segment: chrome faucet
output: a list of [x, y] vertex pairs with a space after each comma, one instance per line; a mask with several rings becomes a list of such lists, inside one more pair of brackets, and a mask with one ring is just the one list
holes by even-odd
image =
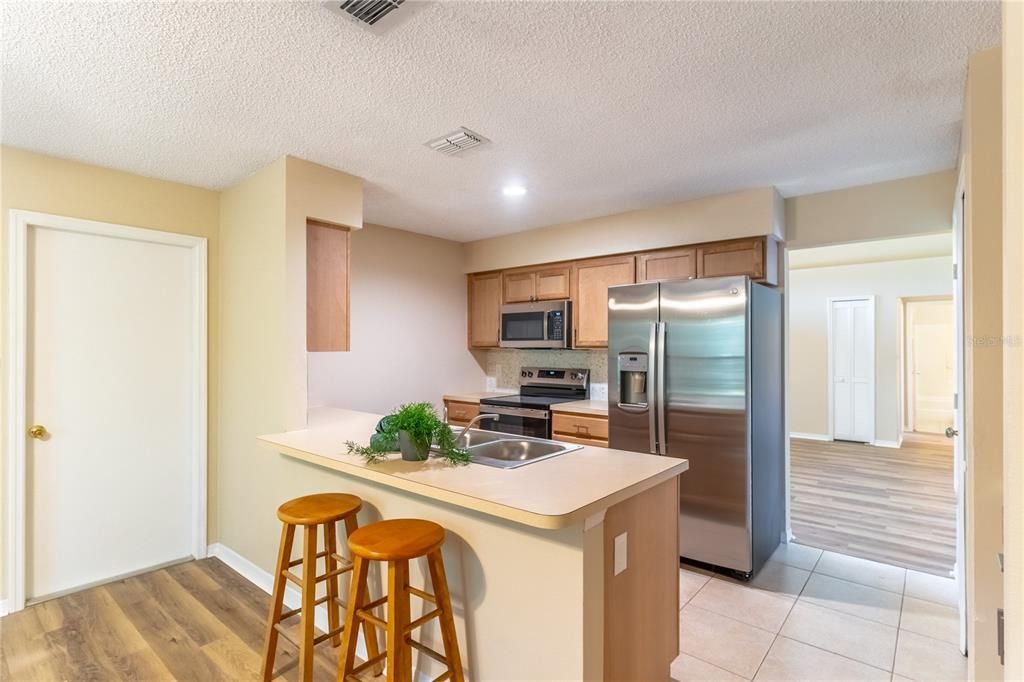
[[491, 413], [482, 413], [471, 419], [468, 423], [454, 438], [454, 443], [457, 447], [458, 442], [469, 430], [473, 425], [480, 421], [487, 419], [498, 419], [499, 415]]

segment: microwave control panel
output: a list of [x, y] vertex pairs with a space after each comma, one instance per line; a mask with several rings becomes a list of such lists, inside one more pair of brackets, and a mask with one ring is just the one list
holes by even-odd
[[564, 337], [564, 317], [562, 311], [552, 311], [548, 313], [548, 340], [562, 340]]

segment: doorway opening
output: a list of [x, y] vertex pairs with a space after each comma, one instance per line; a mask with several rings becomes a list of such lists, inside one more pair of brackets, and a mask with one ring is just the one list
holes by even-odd
[[797, 543], [907, 569], [952, 582], [957, 558], [958, 525], [953, 446], [944, 430], [952, 428], [957, 349], [953, 294], [953, 236], [949, 233], [793, 250], [787, 254], [786, 289], [787, 300], [790, 513], [790, 532]]
[[952, 296], [910, 297], [901, 300], [902, 340], [900, 345], [903, 386], [902, 394], [903, 438], [918, 443], [930, 443], [948, 445], [947, 430], [954, 428], [954, 396], [956, 392], [955, 367], [955, 314]]

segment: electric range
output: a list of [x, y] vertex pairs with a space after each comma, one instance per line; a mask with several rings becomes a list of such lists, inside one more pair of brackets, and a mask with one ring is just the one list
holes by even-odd
[[520, 390], [519, 394], [480, 399], [480, 413], [490, 413], [498, 415], [498, 419], [482, 420], [478, 425], [482, 429], [506, 433], [544, 438], [551, 438], [551, 406], [555, 404], [587, 399], [589, 392], [589, 369], [522, 367], [519, 378]]

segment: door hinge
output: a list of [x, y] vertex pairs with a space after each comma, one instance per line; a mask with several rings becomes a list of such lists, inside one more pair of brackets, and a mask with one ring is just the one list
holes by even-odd
[[955, 392], [953, 396], [953, 409], [955, 410], [959, 409], [959, 394]]
[[1001, 665], [1005, 665], [1005, 644], [1004, 639], [1005, 635], [1004, 612], [1004, 608], [997, 608], [997, 651]]
[[952, 267], [953, 275], [953, 279], [956, 280], [958, 279], [958, 264], [953, 262]]

